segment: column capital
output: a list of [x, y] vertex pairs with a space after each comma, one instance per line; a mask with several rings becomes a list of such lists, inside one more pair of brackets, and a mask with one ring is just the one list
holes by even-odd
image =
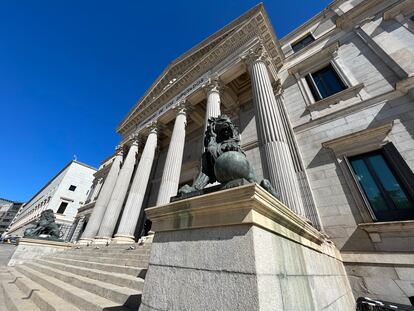
[[147, 139], [150, 134], [154, 134], [158, 135], [162, 130], [166, 126], [157, 120], [154, 121], [152, 121], [147, 124], [139, 131], [138, 136], [139, 136], [138, 141], [139, 145], [143, 148], [145, 145]]
[[249, 50], [248, 50], [247, 54], [242, 57], [242, 61], [248, 66], [249, 70], [254, 63], [259, 62], [263, 62], [267, 65], [271, 64], [270, 63], [270, 59], [268, 54], [263, 44], [259, 42], [259, 44], [253, 47]]
[[157, 121], [154, 121], [150, 123], [146, 126], [146, 127], [149, 133], [156, 133], [161, 129], [159, 128], [163, 125]]
[[184, 99], [182, 99], [175, 104], [172, 109], [173, 109], [177, 112], [177, 116], [179, 114], [186, 114], [191, 108], [191, 106], [189, 102], [185, 97]]
[[144, 128], [140, 133], [141, 138], [142, 136], [143, 141], [147, 141], [146, 140], [150, 134], [159, 134], [165, 125], [163, 125], [160, 121], [159, 123], [158, 119], [147, 124]]
[[134, 144], [139, 145], [139, 144], [141, 140], [141, 135], [140, 137], [139, 133], [135, 132], [136, 133], [131, 134], [128, 141], [132, 146]]
[[123, 153], [123, 145], [120, 144], [115, 147], [115, 151], [116, 155], [122, 155]]
[[220, 93], [222, 86], [218, 76], [217, 75], [213, 75], [208, 79], [207, 83], [202, 86], [202, 87], [206, 94], [207, 95], [212, 92]]

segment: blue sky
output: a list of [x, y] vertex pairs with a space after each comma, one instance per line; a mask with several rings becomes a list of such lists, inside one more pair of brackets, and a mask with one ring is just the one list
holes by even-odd
[[[15, 200], [27, 200], [76, 155], [79, 161], [98, 167], [101, 160], [111, 154], [120, 139], [114, 129], [168, 63], [258, 3], [250, 0], [168, 1], [140, 1], [136, 0], [106, 1], [99, 0], [33, 1], [0, 0], [0, 139], [1, 143], [0, 164], [0, 197]], [[282, 37], [330, 4], [328, 0], [304, 0], [278, 1], [274, 0], [264, 2], [278, 37]]]

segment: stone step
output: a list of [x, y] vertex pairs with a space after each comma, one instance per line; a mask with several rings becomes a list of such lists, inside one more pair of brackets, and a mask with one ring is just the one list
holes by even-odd
[[40, 309], [31, 301], [28, 298], [23, 292], [21, 292], [14, 282], [9, 280], [9, 281], [4, 280], [0, 282], [0, 289], [2, 292], [4, 301], [0, 302], [3, 304], [3, 302], [8, 311], [40, 311]]
[[74, 254], [78, 255], [93, 256], [99, 254], [99, 256], [110, 257], [117, 256], [115, 257], [120, 257], [121, 253], [123, 258], [128, 258], [133, 259], [136, 257], [149, 257], [150, 255], [149, 251], [143, 250], [116, 250], [110, 249], [112, 250], [106, 249], [103, 250], [99, 249], [91, 249], [89, 250], [78, 249], [74, 250], [68, 250], [63, 253], [70, 256]]
[[144, 284], [144, 280], [138, 277], [125, 274], [116, 273], [110, 272], [94, 269], [75, 266], [77, 265], [60, 263], [54, 261], [50, 261], [46, 259], [36, 259], [35, 262], [47, 267], [55, 268], [55, 269], [68, 272], [95, 280], [108, 283], [114, 284], [123, 287], [127, 287], [138, 291], [142, 291]]
[[[115, 302], [103, 297], [64, 282], [51, 276], [32, 269], [27, 266], [19, 265], [14, 268], [35, 282], [43, 286], [69, 303], [73, 304], [81, 310], [96, 311], [110, 310], [125, 311], [130, 311], [131, 309], [119, 303]], [[25, 310], [31, 310], [30, 308]]]
[[66, 254], [62, 252], [63, 253], [57, 253], [50, 257], [57, 258], [67, 258], [79, 260], [99, 263], [112, 264], [122, 265], [126, 266], [143, 267], [147, 267], [148, 265], [148, 258], [142, 259], [135, 259], [112, 257], [105, 257], [89, 255], [75, 254]]
[[52, 258], [47, 258], [47, 260], [56, 262], [63, 263], [75, 266], [82, 267], [104, 271], [118, 273], [130, 275], [142, 278], [145, 278], [146, 273], [148, 268], [142, 268], [122, 265], [118, 265], [101, 263], [92, 262], [73, 259], [67, 258], [60, 258], [50, 257]]
[[25, 293], [36, 306], [43, 311], [80, 311], [79, 309], [65, 301], [39, 284], [35, 282], [29, 278], [15, 270], [14, 269], [13, 274], [16, 278], [15, 285], [24, 293]]
[[107, 246], [103, 245], [89, 245], [91, 246], [76, 245], [69, 249], [94, 249], [97, 247], [102, 250], [105, 249], [124, 250], [130, 248], [132, 245], [135, 249], [139, 249], [150, 250], [152, 246], [152, 243], [150, 243], [142, 245], [136, 243], [134, 244], [111, 244]]
[[93, 253], [108, 254], [115, 254], [113, 255], [120, 254], [137, 254], [148, 255], [149, 257], [151, 250], [149, 249], [136, 249], [132, 250], [126, 249], [111, 249], [105, 248], [105, 249], [85, 248], [79, 249], [71, 248], [66, 251], [66, 253], [82, 253], [82, 254], [86, 253], [90, 253], [95, 254]]
[[95, 280], [68, 272], [48, 267], [32, 262], [27, 262], [26, 265], [34, 270], [55, 278], [66, 283], [100, 296], [121, 304], [128, 303], [128, 307], [138, 308], [140, 303], [141, 292], [125, 287], [119, 286], [101, 281]]

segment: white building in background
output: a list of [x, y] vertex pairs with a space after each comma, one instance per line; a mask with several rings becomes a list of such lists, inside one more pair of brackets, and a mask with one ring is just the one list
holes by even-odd
[[80, 162], [74, 160], [70, 162], [30, 199], [27, 203], [22, 206], [8, 228], [8, 234], [11, 235], [23, 236], [24, 229], [38, 218], [43, 210], [48, 209], [52, 209], [55, 214], [57, 223], [61, 224], [62, 231], [67, 235], [77, 213], [78, 208], [84, 204], [89, 194], [96, 169]]
[[10, 224], [14, 217], [16, 215], [23, 203], [21, 202], [17, 202], [9, 200], [2, 198], [0, 198], [0, 236], [6, 235], [5, 234], [5, 233]]

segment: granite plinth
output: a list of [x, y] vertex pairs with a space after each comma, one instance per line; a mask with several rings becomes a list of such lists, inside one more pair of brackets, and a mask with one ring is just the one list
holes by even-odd
[[69, 248], [73, 245], [67, 242], [55, 241], [44, 239], [40, 239], [22, 238], [19, 242], [14, 253], [9, 262], [7, 266], [14, 266], [17, 264], [21, 264], [27, 261], [41, 257], [45, 255], [65, 250]]
[[349, 310], [355, 310], [355, 302], [339, 252], [325, 236], [255, 183], [239, 187], [182, 200], [162, 206], [147, 209], [147, 216], [152, 220], [155, 233], [152, 248], [140, 311], [155, 310]]

